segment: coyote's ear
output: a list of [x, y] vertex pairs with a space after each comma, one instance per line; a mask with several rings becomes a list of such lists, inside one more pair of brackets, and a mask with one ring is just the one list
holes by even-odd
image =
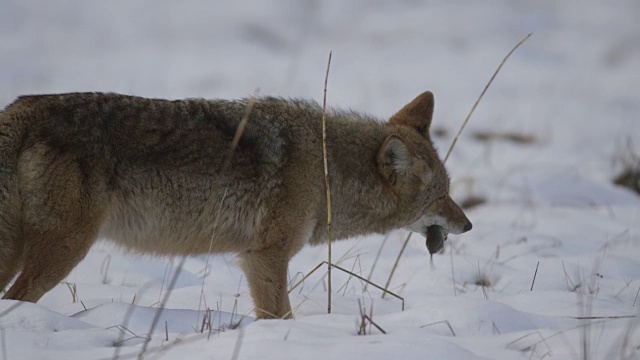
[[398, 178], [411, 171], [414, 163], [414, 159], [412, 154], [405, 143], [403, 139], [396, 135], [389, 135], [384, 141], [378, 152], [377, 159], [379, 171], [385, 180], [387, 180], [390, 185], [395, 185]]
[[402, 125], [414, 128], [424, 137], [428, 137], [434, 108], [434, 96], [429, 90], [421, 94], [395, 114], [389, 121], [392, 124]]

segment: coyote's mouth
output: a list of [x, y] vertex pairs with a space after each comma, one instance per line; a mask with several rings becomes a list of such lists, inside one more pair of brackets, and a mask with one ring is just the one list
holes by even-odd
[[438, 225], [432, 225], [427, 227], [425, 236], [426, 238], [426, 245], [429, 252], [432, 255], [441, 251], [444, 246], [444, 242], [447, 238], [444, 232], [442, 227]]

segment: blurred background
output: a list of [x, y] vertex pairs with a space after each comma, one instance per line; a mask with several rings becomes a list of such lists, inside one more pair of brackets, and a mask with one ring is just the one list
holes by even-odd
[[[551, 1], [421, 1], [341, 0], [201, 1], [5, 1], [0, 2], [0, 90], [0, 100], [4, 105], [20, 94], [72, 91], [113, 91], [153, 97], [245, 97], [259, 87], [262, 93], [321, 99], [326, 56], [333, 49], [334, 57], [330, 78], [329, 99], [332, 104], [357, 108], [385, 116], [423, 89], [431, 89], [437, 94], [439, 119], [458, 125], [500, 60], [513, 45], [530, 31], [535, 34], [510, 61], [483, 105], [506, 122], [549, 121], [548, 117], [584, 116], [577, 107], [594, 112], [605, 104], [611, 118], [625, 111], [638, 110], [640, 38], [640, 3], [630, 0], [565, 2]], [[531, 115], [524, 119], [513, 119], [514, 112]], [[498, 108], [490, 98], [503, 100]]]

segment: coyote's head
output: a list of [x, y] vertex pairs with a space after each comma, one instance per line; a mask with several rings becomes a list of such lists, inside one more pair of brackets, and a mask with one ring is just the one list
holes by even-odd
[[390, 118], [389, 124], [395, 128], [395, 133], [386, 138], [379, 150], [377, 158], [380, 173], [395, 193], [403, 207], [400, 211], [407, 212], [405, 228], [423, 234], [427, 239], [427, 244], [431, 253], [441, 250], [447, 233], [459, 234], [470, 230], [473, 226], [461, 209], [449, 196], [449, 178], [445, 168], [431, 142], [429, 132], [434, 106], [434, 100], [432, 92], [424, 92]]

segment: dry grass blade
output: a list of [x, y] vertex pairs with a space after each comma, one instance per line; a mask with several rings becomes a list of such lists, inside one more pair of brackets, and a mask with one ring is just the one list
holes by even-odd
[[581, 320], [596, 320], [607, 319], [611, 320], [618, 319], [633, 319], [639, 317], [636, 315], [614, 315], [610, 316], [582, 316], [572, 317], [570, 318]]
[[[400, 300], [402, 304], [402, 311], [404, 311], [404, 298], [378, 285], [359, 275], [349, 271], [337, 265], [332, 264], [332, 268], [333, 267], [346, 273], [357, 278], [362, 281]], [[326, 261], [323, 261], [317, 265], [306, 275], [292, 287], [289, 289], [289, 293], [293, 291], [296, 288], [306, 279], [324, 264], [326, 264]]]
[[161, 284], [160, 290], [158, 294], [157, 307], [161, 302], [161, 298], [164, 287], [166, 281], [166, 277], [172, 264], [173, 264], [173, 259], [170, 259], [167, 263]]
[[0, 340], [2, 351], [2, 359], [8, 359], [6, 344], [6, 340], [5, 331], [4, 329], [0, 329]]
[[[505, 57], [500, 64], [488, 82], [465, 119], [449, 148], [443, 162], [445, 164], [460, 135], [464, 129], [475, 109], [481, 100], [487, 90], [508, 58], [514, 53], [516, 49], [522, 45], [533, 33], [529, 33], [528, 35], [524, 37], [521, 41], [517, 43]], [[394, 270], [404, 250], [404, 246], [396, 260], [396, 265], [394, 265]], [[455, 279], [454, 281], [454, 295], [457, 295], [457, 292], [455, 288]], [[453, 273], [453, 261], [451, 262], [452, 268], [452, 275]], [[393, 273], [389, 276], [389, 282], [393, 274]]]
[[401, 300], [402, 304], [402, 311], [404, 311], [404, 298], [392, 292], [385, 288], [383, 288], [378, 285], [374, 283], [369, 281], [361, 276], [351, 272], [339, 266], [334, 264], [332, 266], [365, 282], [377, 288], [382, 291], [385, 295], [387, 293], [395, 297], [400, 300]]
[[[131, 306], [128, 307], [122, 322], [118, 327], [119, 329], [122, 328], [128, 330], [127, 327], [133, 315], [135, 308], [135, 294]], [[115, 346], [113, 355], [112, 360], [120, 359], [120, 352], [121, 346]], [[148, 283], [143, 285], [143, 286], [138, 292], [142, 294], [146, 292], [150, 287], [152, 283]], [[116, 344], [122, 343], [127, 340], [123, 338], [125, 334], [122, 330], [118, 338], [115, 343]], [[132, 335], [138, 336], [132, 332], [129, 331]], [[160, 304], [160, 298], [157, 303]], [[164, 286], [164, 279], [163, 284]]]
[[[225, 172], [231, 162], [235, 150], [242, 136], [253, 111], [259, 91], [258, 87], [249, 100], [244, 114], [239, 123], [233, 138], [226, 158], [223, 164], [221, 172]], [[207, 276], [212, 246], [215, 235], [213, 232], [210, 237], [210, 241], [205, 264], [205, 276], [203, 277], [199, 302], [196, 323], [197, 325], [199, 322], [199, 314], [202, 307], [202, 302], [204, 294], [204, 287]], [[216, 217], [214, 221], [213, 228], [215, 229], [220, 216], [222, 206], [226, 198], [228, 188], [225, 188], [221, 201], [220, 201]], [[213, 200], [208, 202], [206, 211], [202, 213], [208, 213], [213, 206], [214, 202]]]
[[[255, 105], [256, 99], [259, 93], [259, 88], [257, 88], [249, 100], [246, 108], [245, 113], [242, 118], [235, 133], [230, 147], [231, 151], [232, 154], [235, 150], [244, 132], [246, 125], [247, 124], [252, 112]], [[230, 160], [229, 160], [227, 160], [226, 166]]]
[[[209, 263], [210, 259], [210, 255], [215, 234], [213, 232], [211, 235], [210, 242], [205, 264], [205, 276], [203, 277], [199, 302], [196, 323], [197, 325], [199, 321], [199, 315], [201, 308], [204, 295], [204, 287], [208, 271]], [[225, 188], [224, 192], [217, 211], [213, 226], [215, 228], [221, 214], [221, 209], [224, 202], [226, 198], [228, 188]], [[213, 206], [213, 201], [209, 201], [210, 207]]]
[[448, 320], [441, 320], [443, 321], [439, 321], [427, 324], [420, 326], [420, 328], [423, 328], [435, 325], [442, 324], [446, 324], [449, 330], [454, 338], [456, 335], [456, 334]]
[[295, 289], [301, 284], [321, 266], [326, 262], [323, 261], [316, 266], [308, 273], [304, 276], [297, 282], [288, 290], [288, 293], [290, 293]]
[[384, 334], [387, 334], [387, 332], [381, 328], [378, 324], [373, 321], [369, 315], [364, 315], [364, 318], [369, 321], [369, 323], [376, 327], [378, 330]]
[[490, 283], [486, 277], [482, 273], [480, 269], [479, 261], [479, 259], [477, 263], [478, 273], [478, 280], [476, 281], [476, 285], [481, 287], [483, 292], [484, 298], [488, 300], [488, 295], [486, 289], [486, 287], [490, 286]]
[[[137, 334], [126, 327], [121, 325], [118, 325], [107, 328], [109, 329], [116, 328], [120, 333], [118, 340], [113, 343], [113, 346], [117, 348], [123, 347], [126, 343], [132, 340], [141, 339], [145, 341], [151, 339], [147, 336], [142, 336]], [[124, 336], [129, 336], [125, 338]]]
[[26, 303], [24, 302], [17, 302], [15, 303], [2, 312], [0, 314], [0, 318], [1, 318], [8, 314], [17, 308]]
[[[370, 280], [374, 271], [381, 254], [383, 248], [389, 238], [389, 234], [387, 234], [384, 238], [379, 248], [371, 268], [369, 274], [366, 280]], [[364, 286], [364, 291], [366, 292], [368, 284]]]
[[102, 262], [100, 271], [103, 276], [102, 283], [103, 284], [107, 284], [109, 270], [111, 258], [111, 254], [108, 254]]
[[533, 289], [537, 274], [539, 265], [539, 261], [538, 260], [537, 264], [534, 274], [534, 275], [530, 289], [531, 292]]
[[[351, 275], [347, 280], [337, 291], [338, 294], [342, 289], [344, 289], [343, 296], [345, 296], [348, 289], [348, 287], [352, 278]], [[356, 265], [356, 264], [360, 265], [359, 259], [360, 260], [359, 254], [355, 259], [351, 269], [351, 272], [354, 272]], [[360, 268], [360, 273], [362, 273], [361, 265]]]
[[360, 320], [357, 327], [357, 334], [360, 335], [366, 335], [366, 328], [365, 313], [361, 303], [361, 299], [358, 299], [358, 303], [359, 313]]
[[456, 285], [454, 268], [453, 255], [453, 249], [454, 248], [450, 247], [450, 262], [451, 266], [452, 284], [453, 288], [454, 296], [457, 296], [457, 290]]
[[200, 333], [204, 333], [205, 329], [211, 331], [212, 327], [211, 316], [211, 312], [209, 308], [207, 308], [203, 317], [203, 318], [200, 329]]
[[324, 173], [327, 201], [327, 231], [328, 253], [328, 258], [327, 262], [328, 270], [328, 300], [327, 309], [328, 313], [331, 313], [331, 298], [332, 294], [331, 273], [332, 262], [331, 253], [332, 255], [331, 246], [332, 239], [331, 236], [331, 196], [328, 169], [326, 139], [326, 109], [327, 87], [329, 73], [331, 61], [332, 53], [331, 51], [329, 54], [324, 84], [323, 108], [322, 117], [322, 135], [323, 153]]
[[77, 303], [78, 301], [77, 288], [76, 283], [64, 282], [63, 282], [68, 288], [72, 297], [72, 303]]
[[451, 145], [448, 150], [443, 162], [447, 163], [446, 162], [449, 157], [451, 152], [464, 128], [465, 128], [470, 118], [484, 95], [497, 75], [500, 70], [507, 60], [515, 51], [519, 47], [533, 34], [529, 33], [528, 35], [524, 37], [521, 41], [517, 43], [505, 57], [500, 64], [494, 73], [476, 101], [470, 111], [459, 130], [454, 139]]
[[397, 257], [393, 267], [391, 271], [385, 286], [385, 288], [381, 298], [384, 299], [384, 297], [386, 293], [396, 269], [398, 265], [400, 259], [411, 237], [413, 233], [414, 232], [410, 232], [405, 241]]
[[[359, 298], [358, 300], [359, 316], [359, 321], [357, 324], [357, 334], [362, 336], [363, 335], [372, 334], [371, 327], [372, 326], [376, 327], [381, 333], [386, 334], [388, 333], [384, 329], [372, 320], [373, 316], [373, 303], [371, 303], [370, 312], [368, 316]], [[369, 329], [367, 334], [367, 325], [369, 325]]]
[[169, 341], [168, 328], [168, 323], [169, 322], [165, 321], [165, 341]]
[[539, 341], [528, 344], [527, 348], [530, 348], [542, 343], [546, 345], [549, 350], [551, 349], [546, 341], [550, 339], [567, 333], [575, 330], [579, 330], [584, 327], [590, 327], [590, 326], [602, 324], [619, 319], [618, 317], [604, 317], [592, 322], [584, 322], [576, 326], [567, 329], [563, 329], [553, 333], [547, 336], [543, 336], [539, 331], [524, 335], [512, 341], [505, 346], [509, 349], [527, 350], [525, 349], [514, 346], [519, 341], [525, 338], [529, 337], [533, 335], [537, 335], [540, 339]]
[[[546, 340], [563, 332], [559, 332], [546, 338], [539, 331], [535, 331], [535, 332], [523, 335], [508, 343], [506, 346], [507, 349], [512, 349], [520, 351], [528, 351], [530, 350], [539, 344], [543, 343], [546, 347], [549, 352], [553, 352], [551, 348]], [[533, 340], [528, 339], [535, 336], [540, 340], [534, 343]]]
[[181, 261], [176, 270], [165, 295], [160, 306], [156, 309], [152, 323], [150, 327], [148, 338], [144, 343], [142, 348], [138, 355], [138, 359], [142, 359], [146, 351], [151, 340], [151, 337], [159, 321], [161, 315], [164, 310], [164, 307], [177, 282], [179, 276], [186, 260], [186, 257], [182, 257]]
[[244, 335], [244, 329], [240, 329], [234, 348], [233, 353], [231, 359], [234, 360], [238, 359], [242, 343]]

